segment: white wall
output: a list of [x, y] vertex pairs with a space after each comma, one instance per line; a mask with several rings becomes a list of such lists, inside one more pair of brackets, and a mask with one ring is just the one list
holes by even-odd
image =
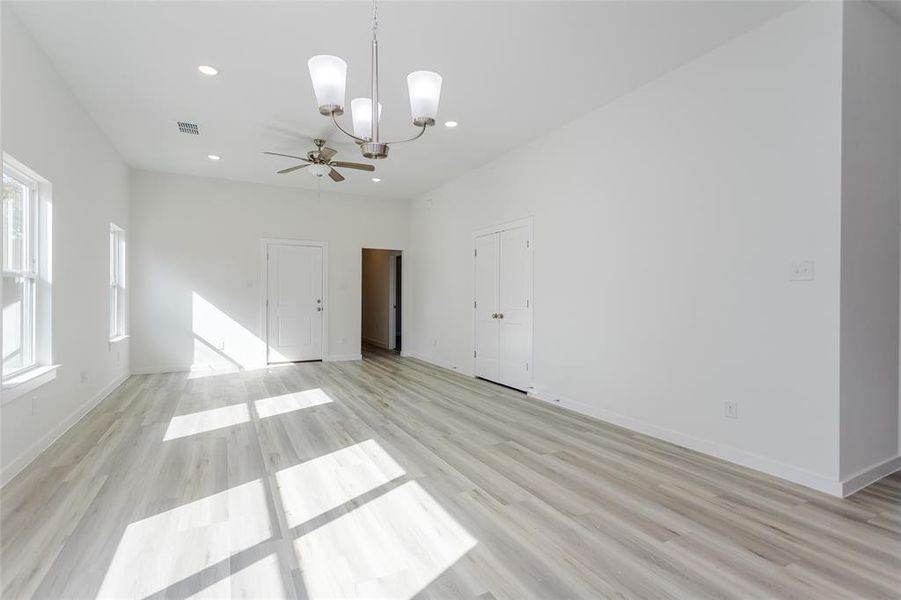
[[2, 3], [2, 94], [3, 150], [51, 182], [53, 194], [52, 360], [62, 365], [54, 382], [2, 405], [2, 480], [7, 481], [127, 375], [129, 368], [129, 342], [108, 344], [109, 225], [111, 221], [129, 230], [128, 169], [18, 20], [8, 3]]
[[898, 412], [899, 194], [899, 120], [901, 116], [897, 61], [901, 32], [895, 22], [869, 2], [849, 2], [844, 5], [843, 104], [841, 339], [841, 476], [846, 478], [895, 458], [898, 454]]
[[[249, 368], [264, 362], [261, 323], [261, 239], [266, 237], [324, 241], [328, 243], [328, 357], [333, 360], [360, 358], [361, 256], [362, 247], [406, 248], [409, 229], [409, 202], [346, 196], [323, 191], [319, 199], [314, 191], [142, 171], [132, 171], [132, 291], [133, 368], [136, 372], [198, 368], [226, 366], [232, 361]], [[227, 359], [195, 337], [200, 336], [217, 348], [222, 341]], [[207, 331], [197, 331], [202, 320]], [[323, 189], [333, 184], [324, 181]]]
[[[842, 10], [838, 3], [810, 3], [794, 10], [623, 97], [418, 199], [412, 206], [411, 251], [407, 257], [413, 306], [406, 352], [470, 374], [472, 370], [472, 314], [471, 233], [485, 226], [534, 215], [534, 393], [574, 409], [834, 493], [839, 472], [839, 332]], [[816, 281], [789, 282], [791, 261], [816, 260]], [[738, 420], [724, 418], [725, 400], [738, 401]]]
[[362, 252], [362, 305], [361, 309], [362, 339], [385, 348], [393, 347], [390, 338], [395, 334], [391, 329], [391, 278], [394, 272], [391, 264], [394, 260], [396, 253], [390, 250], [367, 249]]

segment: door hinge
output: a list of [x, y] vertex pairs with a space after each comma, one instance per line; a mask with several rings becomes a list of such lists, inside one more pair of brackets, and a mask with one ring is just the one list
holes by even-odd
[[268, 309], [269, 303], [269, 302], [267, 298], [265, 301], [265, 305]]
[[529, 369], [529, 364], [527, 361], [526, 366], [526, 371], [530, 370]]
[[473, 305], [475, 309], [476, 307], [477, 309], [477, 301], [474, 301]]
[[473, 357], [476, 358], [477, 356], [477, 352], [475, 349], [473, 352]]
[[478, 257], [477, 256], [477, 249], [474, 249], [474, 256]]
[[526, 243], [526, 247], [529, 248], [530, 248], [530, 240], [527, 240]]
[[526, 302], [526, 308], [529, 308], [529, 299], [527, 299]]

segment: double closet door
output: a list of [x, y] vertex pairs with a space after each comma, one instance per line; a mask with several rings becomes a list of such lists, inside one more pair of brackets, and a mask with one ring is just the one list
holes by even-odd
[[475, 235], [474, 262], [475, 275], [474, 280], [475, 296], [474, 300], [475, 338], [474, 358], [476, 376], [524, 391], [531, 386], [532, 336], [532, 265], [531, 222], [518, 222], [491, 232]]

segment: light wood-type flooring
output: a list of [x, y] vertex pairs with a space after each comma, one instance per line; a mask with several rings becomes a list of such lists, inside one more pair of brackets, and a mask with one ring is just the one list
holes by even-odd
[[220, 375], [189, 373], [133, 376], [2, 490], [1, 553], [3, 598], [167, 598], [210, 597], [566, 599], [570, 598], [898, 598], [901, 593], [901, 477], [895, 474], [844, 501], [526, 398], [520, 393], [385, 352], [367, 351], [362, 362], [300, 364]]

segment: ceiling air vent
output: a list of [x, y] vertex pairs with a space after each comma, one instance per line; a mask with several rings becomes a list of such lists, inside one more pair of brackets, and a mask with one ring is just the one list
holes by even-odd
[[199, 129], [197, 124], [188, 122], [183, 122], [179, 121], [178, 123], [177, 121], [179, 132], [187, 134], [199, 135]]

